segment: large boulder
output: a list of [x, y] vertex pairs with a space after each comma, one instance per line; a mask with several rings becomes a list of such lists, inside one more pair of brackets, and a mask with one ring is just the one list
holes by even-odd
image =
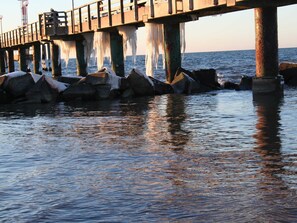
[[26, 93], [26, 97], [29, 102], [40, 103], [46, 103], [50, 102], [55, 101], [59, 93], [57, 89], [52, 87], [49, 83], [44, 75], [43, 75], [31, 89]]
[[216, 90], [220, 89], [220, 84], [218, 83], [218, 79], [217, 74], [215, 69], [202, 69], [200, 70], [195, 70], [192, 72], [187, 74], [191, 77], [191, 78], [198, 82], [202, 85], [205, 86], [205, 90]]
[[253, 77], [247, 76], [242, 76], [241, 80], [238, 87], [238, 90], [252, 90], [252, 87]]
[[5, 104], [10, 103], [10, 101], [11, 99], [9, 94], [4, 90], [0, 88], [0, 104]]
[[168, 94], [174, 93], [174, 91], [171, 85], [158, 80], [152, 77], [149, 77], [151, 81], [152, 81], [154, 85], [154, 89], [155, 95], [159, 95]]
[[134, 92], [136, 96], [153, 96], [154, 94], [154, 85], [150, 78], [136, 69], [133, 69], [130, 73], [127, 78], [128, 81], [130, 86]]
[[6, 91], [14, 97], [16, 98], [25, 96], [26, 92], [30, 89], [35, 85], [35, 82], [31, 74], [24, 74], [24, 75], [8, 78], [7, 79], [4, 85], [5, 85], [5, 87]]
[[238, 84], [228, 81], [224, 82], [222, 85], [223, 89], [234, 90], [239, 90], [239, 84]]
[[81, 100], [94, 100], [96, 91], [95, 87], [89, 84], [85, 83], [77, 83], [79, 84], [70, 85], [66, 90], [62, 92], [61, 97], [62, 100], [66, 100], [67, 101], [80, 99]]
[[280, 75], [282, 75], [284, 79], [284, 83], [290, 86], [297, 86], [297, 63], [283, 62], [285, 63], [281, 63], [279, 67], [279, 71]]
[[174, 93], [181, 94], [186, 94], [199, 93], [200, 91], [200, 86], [199, 82], [198, 82], [193, 79], [188, 75], [183, 72], [179, 72], [181, 73], [175, 75], [174, 79], [171, 83], [172, 88], [174, 89]]
[[2, 88], [3, 87], [5, 82], [6, 82], [7, 78], [7, 76], [5, 75], [1, 75], [0, 78], [0, 88]]
[[57, 81], [64, 83], [69, 84], [71, 85], [76, 83], [78, 82], [83, 78], [81, 77], [75, 77], [63, 76], [59, 76], [57, 79]]

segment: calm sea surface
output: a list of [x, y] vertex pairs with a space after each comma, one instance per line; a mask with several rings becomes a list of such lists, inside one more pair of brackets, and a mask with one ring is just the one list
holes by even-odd
[[[181, 95], [167, 95], [129, 100], [76, 103], [65, 103], [38, 105], [1, 105], [0, 116], [0, 222], [297, 222], [297, 113], [297, 89], [286, 87], [284, 99], [278, 101], [260, 100], [254, 101], [251, 91], [217, 91], [203, 94], [187, 96]], [[255, 72], [254, 51], [238, 51], [234, 52], [202, 53], [186, 54], [182, 66], [188, 69], [215, 68], [223, 80], [239, 81], [241, 75], [253, 75]], [[280, 49], [280, 61], [288, 60], [297, 62], [297, 49]], [[139, 69], [144, 70], [144, 57], [138, 57]], [[68, 76], [75, 68], [70, 60], [70, 67], [65, 72]], [[156, 76], [164, 80], [163, 72], [160, 68]], [[134, 66], [127, 59], [127, 70]]]

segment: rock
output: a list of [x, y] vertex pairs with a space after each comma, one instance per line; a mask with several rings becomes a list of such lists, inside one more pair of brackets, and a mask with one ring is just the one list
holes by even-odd
[[7, 76], [5, 75], [1, 75], [0, 78], [0, 88], [4, 87], [4, 84], [7, 79]]
[[85, 78], [85, 82], [92, 85], [101, 85], [108, 84], [109, 76], [109, 74], [103, 70], [101, 70], [96, 73], [88, 74]]
[[83, 78], [81, 77], [71, 77], [63, 76], [59, 76], [57, 79], [57, 81], [68, 84], [72, 85], [78, 82]]
[[184, 93], [185, 94], [199, 93], [200, 91], [200, 86], [199, 82], [196, 81], [190, 77], [186, 74], [182, 72], [176, 75], [175, 75], [174, 79], [171, 84], [172, 88], [173, 88], [175, 93], [180, 94]]
[[284, 79], [284, 83], [290, 86], [297, 86], [297, 63], [291, 63], [287, 62], [285, 63], [281, 63], [279, 67], [279, 71], [280, 75], [282, 75]]
[[124, 90], [121, 95], [122, 98], [131, 98], [135, 96], [135, 94], [133, 90], [131, 89], [133, 88], [129, 88], [125, 90]]
[[68, 87], [61, 95], [61, 99], [66, 101], [78, 99], [89, 100], [94, 100], [95, 98], [96, 90], [92, 85], [85, 83], [78, 83], [80, 84], [75, 84]]
[[34, 80], [30, 74], [25, 74], [25, 75], [14, 77], [8, 80], [7, 86], [6, 86], [5, 90], [15, 98], [25, 96], [26, 92], [34, 86], [35, 84]]
[[227, 82], [224, 82], [222, 87], [224, 88], [222, 89], [235, 90], [239, 90], [239, 85], [228, 81], [226, 81]]
[[43, 75], [33, 87], [26, 93], [26, 97], [28, 100], [28, 101], [36, 103], [46, 103], [50, 102], [55, 101], [59, 93], [57, 90], [52, 88], [50, 84], [46, 81], [46, 77]]
[[127, 78], [128, 81], [130, 86], [134, 92], [136, 96], [153, 96], [154, 94], [154, 85], [152, 81], [144, 74], [143, 74], [139, 71], [137, 69], [133, 69], [130, 73]]
[[10, 99], [11, 100], [9, 93], [8, 95], [7, 92], [4, 91], [4, 90], [0, 88], [0, 104], [6, 104], [10, 103]]
[[218, 79], [217, 74], [215, 69], [200, 69], [202, 70], [197, 70], [190, 73], [189, 76], [196, 81], [205, 86], [209, 88], [205, 88], [205, 89], [216, 90], [220, 89], [220, 84], [218, 83]]
[[130, 88], [130, 86], [129, 81], [125, 78], [120, 78], [120, 90], [125, 91], [125, 90]]
[[252, 87], [253, 77], [247, 76], [242, 76], [241, 80], [239, 84], [239, 90], [252, 90]]
[[105, 85], [99, 85], [95, 86], [96, 91], [95, 95], [95, 99], [98, 100], [113, 99], [119, 96], [120, 96], [120, 91], [117, 89], [111, 89], [111, 85], [107, 84]]
[[154, 91], [155, 95], [159, 95], [168, 94], [174, 93], [174, 91], [171, 85], [160, 81], [152, 77], [149, 77], [153, 83], [154, 85]]

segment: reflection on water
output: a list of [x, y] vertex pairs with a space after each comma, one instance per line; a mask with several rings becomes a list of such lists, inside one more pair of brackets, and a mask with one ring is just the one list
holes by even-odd
[[185, 222], [254, 222], [297, 221], [296, 190], [297, 176], [296, 171], [297, 155], [294, 149], [296, 142], [286, 131], [296, 132], [296, 128], [291, 118], [296, 105], [294, 97], [279, 102], [257, 101], [253, 104], [251, 92], [237, 92], [229, 91], [189, 96], [179, 95], [167, 95], [127, 100], [92, 102], [85, 103], [79, 102], [39, 105], [10, 105], [2, 107], [0, 113], [0, 204], [0, 220], [10, 222], [145, 222], [151, 221], [158, 222], [178, 221]]

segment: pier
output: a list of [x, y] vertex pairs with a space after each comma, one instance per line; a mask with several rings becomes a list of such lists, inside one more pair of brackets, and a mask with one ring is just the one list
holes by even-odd
[[253, 81], [253, 94], [262, 94], [282, 92], [282, 80], [278, 72], [278, 41], [277, 8], [285, 5], [297, 4], [297, 0], [165, 0], [141, 0], [121, 1], [109, 0], [105, 1], [97, 1], [66, 11], [58, 11], [44, 12], [38, 16], [38, 21], [1, 34], [0, 47], [0, 71], [5, 73], [5, 58], [7, 54], [7, 64], [9, 73], [14, 71], [14, 51], [18, 51], [18, 58], [20, 70], [27, 71], [26, 56], [29, 48], [32, 48], [34, 73], [39, 73], [41, 69], [40, 65], [42, 48], [48, 47], [51, 57], [52, 76], [62, 76], [59, 51], [59, 47], [55, 41], [75, 41], [77, 56], [77, 74], [83, 76], [87, 74], [87, 64], [85, 52], [85, 46], [83, 42], [88, 34], [93, 35], [98, 32], [108, 33], [110, 37], [111, 61], [113, 69], [118, 76], [124, 76], [124, 62], [123, 39], [118, 30], [119, 27], [142, 27], [147, 23], [162, 24], [163, 28], [166, 78], [167, 82], [171, 82], [177, 70], [181, 65], [180, 34], [180, 23], [189, 22], [203, 17], [250, 9], [254, 9], [255, 13], [256, 47], [256, 77]]

